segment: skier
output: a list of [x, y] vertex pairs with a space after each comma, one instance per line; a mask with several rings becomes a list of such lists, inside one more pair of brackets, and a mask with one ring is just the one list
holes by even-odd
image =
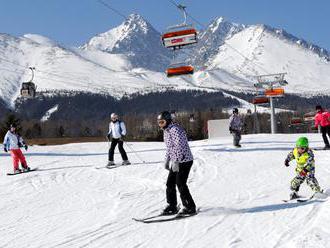
[[[27, 164], [25, 157], [22, 152], [20, 148], [24, 147], [26, 151], [28, 148], [27, 144], [26, 144], [21, 136], [16, 132], [17, 126], [16, 124], [11, 124], [9, 129], [4, 138], [4, 142], [3, 143], [4, 147], [4, 151], [6, 152], [10, 151], [13, 160], [14, 172], [15, 173], [20, 173], [23, 171], [29, 171], [30, 169]], [[19, 162], [20, 162], [22, 166], [22, 171], [19, 167]]]
[[[122, 159], [123, 160], [122, 165], [129, 165], [131, 164], [123, 147], [123, 138], [124, 138], [126, 134], [126, 130], [125, 123], [119, 119], [118, 115], [116, 113], [112, 113], [111, 116], [111, 121], [109, 124], [109, 131], [107, 136], [109, 143], [111, 140], [111, 145], [110, 147], [108, 156], [109, 160], [107, 166], [111, 166], [115, 165], [114, 160], [114, 152], [117, 145], [118, 144], [119, 149]], [[111, 138], [112, 135], [112, 140]]]
[[240, 143], [239, 145], [241, 139], [241, 135], [242, 125], [243, 125], [241, 117], [238, 114], [238, 110], [239, 109], [235, 108], [233, 109], [233, 113], [229, 120], [229, 130], [230, 132], [233, 136], [233, 145], [236, 147], [241, 147]]
[[292, 180], [290, 189], [291, 189], [290, 199], [294, 199], [299, 198], [298, 193], [300, 186], [306, 178], [307, 183], [311, 188], [315, 192], [322, 192], [318, 182], [315, 176], [315, 164], [313, 151], [309, 147], [309, 143], [307, 137], [300, 137], [296, 142], [296, 147], [288, 155], [284, 163], [288, 168], [290, 161], [295, 160], [297, 165], [295, 170], [297, 174]]
[[[193, 215], [196, 214], [196, 206], [188, 188], [187, 183], [188, 176], [193, 163], [193, 157], [188, 142], [185, 130], [180, 126], [172, 121], [171, 112], [165, 111], [160, 113], [157, 118], [159, 127], [163, 130], [164, 140], [166, 146], [165, 165], [165, 169], [169, 170], [166, 186], [166, 196], [168, 204], [161, 214], [168, 215], [177, 214], [183, 216]], [[177, 204], [176, 185], [179, 191], [181, 200], [184, 207], [179, 211]]]
[[325, 145], [324, 149], [330, 149], [330, 145], [328, 140], [327, 135], [330, 137], [330, 114], [329, 112], [324, 110], [321, 105], [317, 105], [316, 108], [317, 113], [316, 114], [314, 118], [315, 122], [315, 128], [318, 128], [319, 124], [321, 127], [321, 131], [322, 135]]

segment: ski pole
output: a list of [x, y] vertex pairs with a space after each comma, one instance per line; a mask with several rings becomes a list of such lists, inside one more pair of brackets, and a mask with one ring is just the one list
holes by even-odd
[[145, 164], [146, 162], [140, 157], [142, 156], [138, 156], [140, 155], [131, 147], [131, 145], [125, 142], [125, 143], [127, 146], [127, 148], [128, 146], [130, 150], [135, 154], [137, 158]]

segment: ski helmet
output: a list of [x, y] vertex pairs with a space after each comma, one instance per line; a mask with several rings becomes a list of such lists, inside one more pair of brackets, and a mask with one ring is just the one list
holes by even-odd
[[10, 123], [10, 128], [17, 128], [17, 124], [13, 123], [11, 125]]
[[233, 113], [236, 114], [234, 113], [238, 114], [238, 108], [233, 108]]
[[162, 112], [158, 115], [157, 120], [164, 120], [168, 123], [172, 121], [172, 116], [170, 112], [168, 111], [164, 111]]
[[308, 148], [309, 144], [308, 138], [306, 137], [300, 137], [296, 142], [296, 147], [299, 148]]
[[112, 113], [110, 117], [112, 118], [110, 119], [114, 118], [118, 118], [118, 115], [116, 113]]
[[317, 105], [315, 108], [316, 111], [320, 111], [318, 110], [322, 111], [322, 106], [321, 105]]

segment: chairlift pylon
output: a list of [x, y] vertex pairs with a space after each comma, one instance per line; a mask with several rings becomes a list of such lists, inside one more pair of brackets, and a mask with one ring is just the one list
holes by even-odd
[[34, 73], [35, 67], [29, 67], [32, 73], [32, 77], [31, 78], [28, 82], [24, 82], [22, 83], [20, 92], [22, 97], [29, 98], [34, 98], [36, 94], [36, 86], [33, 82], [34, 77]]

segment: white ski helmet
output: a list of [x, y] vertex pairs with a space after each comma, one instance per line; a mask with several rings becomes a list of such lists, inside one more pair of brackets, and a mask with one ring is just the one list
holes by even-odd
[[110, 119], [114, 119], [118, 118], [118, 115], [116, 113], [112, 113], [110, 117], [112, 118]]

